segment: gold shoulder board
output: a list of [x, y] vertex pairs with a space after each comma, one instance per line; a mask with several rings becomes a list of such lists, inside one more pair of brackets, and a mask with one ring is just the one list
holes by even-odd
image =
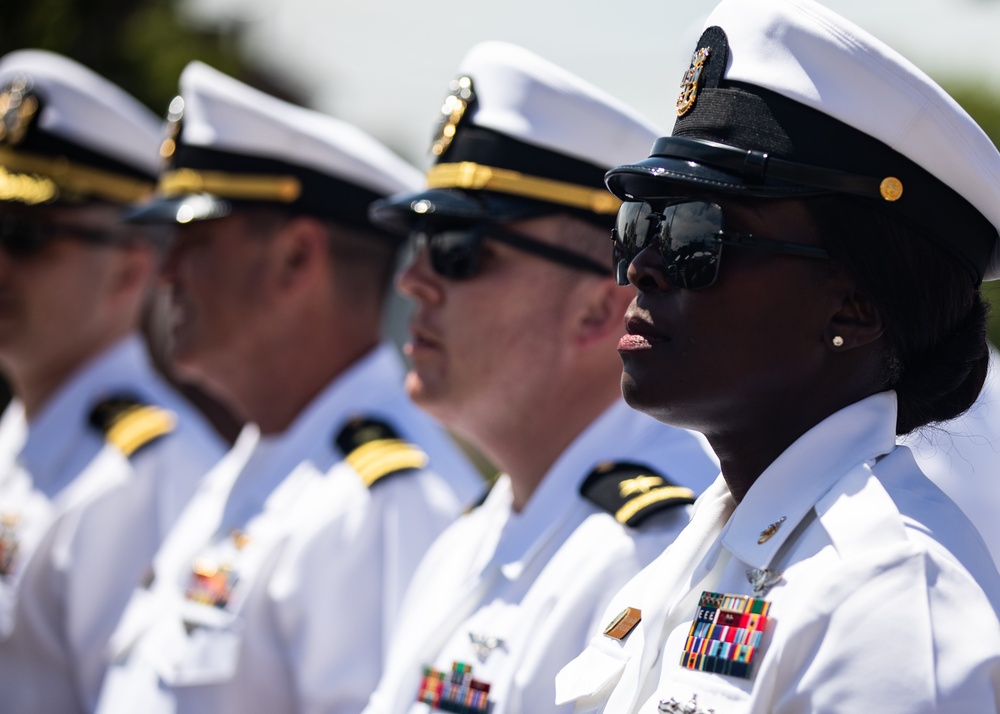
[[663, 510], [693, 503], [696, 495], [690, 489], [676, 485], [667, 478], [643, 464], [627, 462], [605, 462], [598, 465], [586, 478], [580, 488], [581, 495], [602, 509], [613, 515], [618, 522], [628, 526], [636, 526], [651, 515]]
[[106, 441], [114, 446], [127, 456], [131, 456], [142, 447], [173, 431], [176, 425], [176, 419], [173, 413], [163, 408], [142, 402], [135, 398], [119, 396], [103, 400], [96, 405], [90, 415], [90, 423], [104, 434]]
[[358, 474], [368, 488], [388, 476], [406, 471], [425, 467], [429, 460], [428, 455], [421, 449], [413, 444], [400, 439], [395, 431], [383, 421], [362, 417], [352, 418], [341, 430], [336, 437], [336, 444], [345, 455], [345, 460]]

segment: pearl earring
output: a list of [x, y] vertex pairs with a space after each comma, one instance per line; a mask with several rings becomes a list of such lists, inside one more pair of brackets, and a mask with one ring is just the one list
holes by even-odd
[[834, 347], [840, 347], [844, 345], [844, 340], [841, 336], [837, 335], [832, 338], [832, 343]]

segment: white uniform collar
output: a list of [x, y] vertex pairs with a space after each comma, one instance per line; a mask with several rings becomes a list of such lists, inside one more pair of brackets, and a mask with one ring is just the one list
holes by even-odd
[[[315, 460], [316, 469], [325, 472], [344, 457], [335, 447], [335, 439], [338, 431], [349, 418], [359, 415], [371, 416], [379, 414], [381, 405], [399, 398], [404, 375], [402, 364], [392, 345], [385, 343], [375, 348], [326, 386], [295, 419], [287, 429], [279, 434], [262, 435], [251, 459], [255, 470], [270, 473], [288, 474], [299, 463], [307, 458]], [[391, 419], [391, 414], [381, 413], [381, 417]]]
[[[632, 409], [623, 400], [617, 400], [579, 434], [554, 463], [520, 513], [510, 512], [494, 557], [495, 561], [504, 563], [505, 574], [512, 577], [526, 568], [532, 557], [544, 547], [550, 533], [554, 533], [568, 514], [575, 508], [594, 508], [579, 495], [579, 487], [590, 472], [600, 463], [610, 461], [646, 462], [655, 467], [661, 466], [663, 442], [671, 437], [688, 439], [690, 448], [697, 449], [697, 444], [690, 434], [664, 425], [645, 415]], [[491, 504], [494, 497], [504, 499], [505, 507], [510, 508], [511, 499], [509, 488], [502, 481], [503, 490], [486, 501]], [[715, 469], [707, 456], [699, 451], [705, 477]], [[679, 455], [678, 462], [685, 471], [685, 476], [695, 476], [693, 464], [684, 464]], [[700, 485], [690, 484], [697, 489]]]
[[742, 561], [756, 568], [767, 568], [782, 545], [825, 493], [846, 473], [859, 464], [873, 461], [894, 449], [897, 405], [895, 392], [884, 392], [870, 396], [831, 415], [800, 437], [765, 470], [750, 489], [731, 517], [723, 537], [723, 545]]
[[[131, 334], [87, 362], [62, 385], [29, 423], [27, 439], [19, 459], [39, 486], [55, 486], [46, 483], [46, 479], [58, 478], [60, 470], [59, 466], [78, 445], [78, 440], [67, 436], [72, 433], [83, 434], [89, 430], [89, 413], [99, 400], [116, 394], [129, 393], [134, 394], [138, 387], [156, 378], [150, 358], [139, 336]], [[104, 439], [96, 430], [91, 430], [95, 439]]]

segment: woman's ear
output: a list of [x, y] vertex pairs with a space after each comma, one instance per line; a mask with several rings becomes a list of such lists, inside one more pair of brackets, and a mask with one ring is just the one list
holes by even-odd
[[831, 317], [824, 336], [824, 340], [830, 350], [842, 351], [870, 345], [878, 341], [884, 333], [884, 327], [880, 313], [868, 296], [852, 287], [843, 297], [842, 305]]

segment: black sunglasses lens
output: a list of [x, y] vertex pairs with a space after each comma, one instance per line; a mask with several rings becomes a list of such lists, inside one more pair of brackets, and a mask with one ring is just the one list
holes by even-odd
[[660, 251], [664, 260], [668, 278], [674, 285], [687, 289], [707, 288], [714, 283], [718, 274], [721, 243], [719, 237], [722, 226], [722, 210], [717, 204], [704, 202], [687, 202], [668, 206], [664, 210], [659, 230]]
[[24, 258], [36, 254], [43, 246], [45, 242], [44, 232], [41, 226], [10, 216], [0, 218], [0, 247], [12, 257]]
[[644, 202], [624, 202], [620, 207], [612, 234], [613, 249], [612, 258], [616, 281], [621, 285], [627, 285], [627, 269], [636, 256], [648, 245], [654, 234], [658, 216], [651, 206]]
[[626, 202], [621, 205], [617, 217], [613, 237], [615, 250], [619, 252], [621, 258], [631, 262], [635, 257], [648, 243], [655, 222], [656, 216], [649, 204], [641, 202]]
[[472, 231], [450, 230], [435, 232], [422, 232], [413, 234], [416, 248], [427, 246], [431, 267], [439, 276], [455, 280], [467, 279], [474, 276], [479, 265], [481, 237]]

